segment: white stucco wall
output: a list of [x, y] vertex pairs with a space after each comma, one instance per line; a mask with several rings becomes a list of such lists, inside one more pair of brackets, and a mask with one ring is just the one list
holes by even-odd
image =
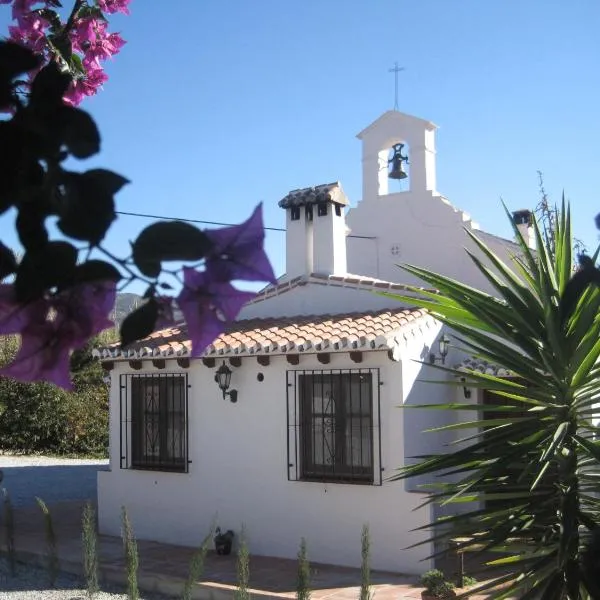
[[240, 313], [239, 318], [243, 319], [254, 318], [261, 318], [285, 316], [337, 314], [378, 310], [387, 308], [394, 309], [400, 309], [407, 304], [395, 299], [375, 293], [372, 288], [358, 289], [354, 287], [343, 287], [314, 283], [309, 283], [264, 301], [245, 306]]
[[[118, 535], [120, 530], [119, 514], [122, 504], [128, 508], [138, 538], [195, 546], [208, 531], [215, 516], [220, 527], [238, 532], [243, 523], [246, 528], [251, 553], [292, 558], [296, 556], [301, 536], [307, 538], [311, 561], [353, 566], [360, 565], [360, 534], [363, 523], [369, 523], [372, 539], [372, 568], [419, 574], [431, 566], [423, 558], [432, 552], [428, 544], [408, 550], [402, 549], [423, 539], [424, 533], [410, 530], [431, 520], [430, 508], [418, 508], [423, 495], [408, 492], [403, 482], [384, 482], [382, 486], [314, 483], [288, 480], [287, 455], [286, 370], [373, 367], [380, 367], [381, 445], [383, 476], [389, 477], [405, 460], [405, 434], [408, 441], [418, 434], [406, 426], [406, 411], [396, 408], [408, 397], [416, 401], [416, 393], [401, 381], [411, 356], [418, 356], [424, 346], [432, 344], [440, 328], [432, 326], [423, 339], [415, 335], [403, 349], [403, 362], [390, 361], [386, 352], [364, 353], [364, 362], [354, 364], [347, 354], [331, 354], [331, 364], [321, 365], [313, 355], [302, 356], [299, 366], [288, 365], [284, 357], [272, 357], [270, 366], [260, 366], [254, 357], [244, 358], [240, 368], [233, 368], [232, 386], [240, 391], [237, 404], [224, 401], [213, 379], [215, 371], [194, 360], [188, 371], [191, 386], [189, 400], [190, 473], [180, 474], [119, 469], [119, 373], [129, 372], [127, 363], [118, 363], [112, 373], [111, 402], [111, 471], [99, 473], [99, 520], [101, 533]], [[167, 361], [167, 369], [160, 371], [154, 369], [148, 360], [140, 373], [181, 371], [174, 361]], [[262, 383], [256, 379], [259, 372], [265, 375]]]
[[[491, 287], [478, 271], [466, 252], [467, 248], [481, 255], [463, 228], [471, 226], [468, 216], [453, 207], [441, 196], [424, 190], [402, 192], [364, 200], [347, 213], [346, 220], [352, 234], [377, 238], [373, 240], [347, 237], [348, 272], [363, 274], [394, 282], [422, 285], [419, 281], [398, 266], [400, 264], [413, 264], [453, 278], [486, 291], [491, 291]], [[483, 232], [480, 237], [508, 264], [510, 253], [515, 251], [514, 244]]]

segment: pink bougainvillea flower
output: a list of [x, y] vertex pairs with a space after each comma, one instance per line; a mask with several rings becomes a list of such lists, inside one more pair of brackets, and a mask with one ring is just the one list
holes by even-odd
[[77, 106], [87, 96], [95, 95], [101, 88], [103, 84], [107, 81], [108, 77], [101, 67], [89, 63], [85, 65], [88, 70], [86, 76], [73, 81], [63, 99], [68, 105]]
[[74, 51], [85, 52], [89, 45], [95, 43], [97, 36], [96, 30], [99, 22], [97, 19], [91, 18], [82, 18], [75, 22], [71, 31], [71, 39]]
[[29, 16], [32, 11], [34, 5], [40, 2], [37, 0], [14, 0], [12, 8], [12, 18], [22, 25], [24, 18]]
[[212, 279], [208, 272], [199, 272], [184, 266], [184, 287], [176, 300], [186, 320], [188, 331], [192, 344], [192, 356], [200, 356], [209, 344], [215, 340], [237, 316], [243, 306], [257, 295], [252, 292], [240, 291], [227, 282]]
[[72, 31], [71, 36], [73, 47], [75, 50], [84, 54], [84, 64], [95, 62], [99, 67], [99, 61], [107, 59], [118, 53], [125, 43], [122, 37], [117, 33], [106, 33], [107, 22], [93, 18], [84, 18], [77, 21]]
[[113, 326], [113, 322], [108, 318], [114, 306], [116, 295], [116, 284], [112, 282], [95, 282], [76, 286], [50, 298], [44, 298], [22, 307], [16, 302], [11, 284], [0, 286], [0, 328], [5, 333], [21, 333], [21, 346], [12, 363], [0, 369], [0, 375], [9, 376], [22, 381], [49, 381], [66, 389], [72, 389], [70, 378], [70, 354], [72, 350], [82, 348], [90, 338], [106, 328]]
[[79, 80], [75, 80], [70, 86], [63, 98], [63, 101], [67, 104], [71, 106], [78, 106], [83, 100], [86, 96], [83, 90], [83, 83]]
[[204, 231], [214, 245], [210, 255], [206, 257], [207, 270], [212, 278], [222, 281], [242, 280], [251, 281], [263, 281], [274, 283], [276, 279], [272, 268], [263, 246], [265, 236], [262, 215], [262, 202], [255, 209], [249, 219], [239, 225], [212, 230]]
[[98, 0], [98, 5], [101, 10], [105, 12], [110, 14], [118, 12], [128, 15], [130, 14], [128, 7], [130, 0]]
[[46, 31], [49, 26], [49, 22], [35, 13], [30, 13], [22, 18], [17, 26], [12, 25], [8, 27], [9, 33], [9, 39], [24, 46], [39, 54], [43, 54], [47, 46]]

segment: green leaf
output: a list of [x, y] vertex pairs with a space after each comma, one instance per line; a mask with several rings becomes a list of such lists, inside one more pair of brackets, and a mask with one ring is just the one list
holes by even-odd
[[63, 125], [62, 141], [73, 156], [81, 159], [88, 158], [100, 151], [100, 134], [94, 121], [90, 115], [84, 111], [73, 107], [65, 106], [61, 108], [59, 117]]
[[81, 59], [77, 53], [73, 53], [69, 60], [69, 65], [71, 69], [71, 72], [77, 75], [82, 76], [86, 74], [86, 70]]
[[94, 169], [81, 174], [64, 172], [63, 179], [65, 191], [58, 208], [59, 220], [57, 224], [62, 233], [72, 238], [86, 241], [93, 245], [97, 245], [102, 241], [116, 216], [113, 195], [124, 185], [129, 181], [115, 173], [100, 169]]
[[47, 114], [54, 109], [63, 105], [63, 97], [67, 90], [72, 80], [71, 76], [68, 73], [62, 72], [56, 62], [52, 61], [43, 68], [36, 76], [31, 85], [30, 102], [30, 106], [34, 111]]
[[112, 281], [117, 282], [122, 279], [121, 273], [111, 264], [107, 262], [99, 260], [88, 260], [88, 261], [77, 266], [74, 271], [73, 276], [73, 282], [77, 284], [100, 281]]
[[13, 273], [17, 270], [17, 263], [16, 258], [13, 251], [1, 242], [0, 243], [0, 280]]
[[[457, 506], [456, 513], [420, 527], [433, 530], [430, 540], [443, 548], [452, 537], [476, 538], [477, 546], [488, 552], [508, 553], [510, 558], [493, 561], [492, 567], [511, 566], [508, 587], [494, 592], [493, 598], [515, 597], [540, 600], [575, 598], [585, 587], [581, 579], [579, 555], [583, 529], [600, 521], [600, 499], [597, 495], [600, 467], [600, 443], [596, 442], [600, 430], [592, 425], [600, 416], [600, 297], [595, 260], [587, 263], [588, 275], [572, 275], [571, 222], [569, 207], [563, 202], [562, 210], [557, 213], [555, 235], [547, 244], [535, 220], [533, 226], [538, 248], [532, 252], [518, 234], [519, 255], [506, 265], [473, 233], [476, 250], [469, 253], [473, 264], [494, 290], [494, 296], [414, 265], [403, 268], [437, 291], [411, 288], [411, 292], [395, 297], [410, 306], [423, 307], [453, 331], [463, 350], [508, 369], [516, 381], [481, 374], [443, 369], [447, 376], [466, 377], [469, 385], [502, 396], [498, 404], [467, 406], [465, 402], [422, 406], [423, 410], [476, 410], [476, 420], [469, 421], [460, 413], [448, 418], [445, 425], [433, 427], [434, 435], [444, 432], [449, 444], [430, 455], [414, 457], [390, 479], [422, 478], [430, 491], [423, 505]], [[491, 576], [489, 588], [504, 579]]]
[[40, 62], [40, 58], [30, 50], [13, 42], [0, 41], [0, 78], [2, 85], [20, 75], [28, 72], [36, 68]]
[[56, 11], [47, 8], [43, 8], [35, 11], [45, 20], [49, 22], [52, 33], [55, 34], [61, 30], [62, 26], [61, 22], [60, 17]]
[[59, 241], [48, 242], [43, 249], [38, 252], [26, 252], [17, 270], [15, 282], [15, 290], [18, 301], [23, 302], [28, 302], [38, 299], [47, 290], [54, 287], [60, 287], [68, 285], [72, 280], [77, 258], [77, 249], [67, 242]]
[[151, 299], [143, 305], [128, 315], [123, 322], [120, 329], [121, 343], [122, 348], [126, 348], [130, 344], [146, 337], [154, 331], [159, 314], [157, 301]]
[[179, 221], [160, 221], [149, 226], [143, 230], [132, 245], [133, 260], [140, 271], [148, 277], [156, 277], [161, 273], [161, 261], [199, 261], [210, 251], [212, 244], [209, 238], [197, 228], [187, 223]]

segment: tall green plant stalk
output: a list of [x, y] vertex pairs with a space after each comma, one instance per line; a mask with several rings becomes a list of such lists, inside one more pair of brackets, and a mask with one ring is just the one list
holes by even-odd
[[242, 528], [237, 556], [237, 575], [238, 585], [234, 595], [235, 600], [250, 600], [250, 594], [248, 589], [249, 585], [249, 577], [250, 573], [249, 566], [249, 551], [246, 536], [245, 528], [243, 526]]
[[[395, 478], [434, 476], [437, 488], [429, 495], [428, 502], [445, 505], [446, 518], [423, 526], [433, 528], [432, 540], [445, 547], [452, 539], [461, 538], [467, 547], [475, 537], [479, 548], [496, 553], [499, 558], [488, 563], [491, 568], [510, 566], [510, 572], [478, 587], [482, 590], [495, 588], [492, 598], [518, 597], [522, 600], [582, 600], [591, 596], [600, 574], [589, 575], [584, 566], [585, 545], [600, 522], [600, 499], [598, 489], [600, 466], [600, 406], [600, 274], [594, 266], [599, 254], [582, 259], [578, 270], [573, 272], [570, 209], [563, 203], [557, 214], [551, 242], [546, 240], [535, 222], [536, 252], [528, 247], [513, 224], [520, 251], [508, 266], [473, 233], [468, 232], [478, 252], [468, 254], [495, 291], [491, 296], [452, 279], [415, 266], [404, 267], [438, 292], [412, 288], [419, 300], [405, 294], [395, 298], [426, 309], [453, 331], [460, 346], [475, 356], [503, 368], [510, 377], [434, 366], [448, 375], [448, 382], [462, 387], [467, 376], [467, 385], [480, 390], [479, 400], [422, 406], [426, 410], [463, 411], [455, 422], [432, 431], [465, 431], [452, 451], [423, 457], [415, 464], [401, 468]], [[465, 423], [464, 410], [476, 415]], [[507, 586], [499, 592], [501, 582]]]
[[82, 540], [83, 558], [84, 574], [86, 582], [88, 597], [91, 598], [99, 591], [98, 578], [98, 555], [96, 525], [96, 514], [92, 505], [89, 501], [84, 508], [82, 518]]
[[299, 600], [310, 600], [311, 596], [310, 583], [310, 565], [307, 553], [307, 546], [305, 538], [301, 538], [300, 548], [298, 554], [297, 592], [295, 597]]
[[205, 560], [209, 545], [213, 535], [214, 529], [214, 525], [205, 538], [204, 538], [200, 547], [192, 556], [189, 567], [188, 577], [184, 585], [182, 597], [183, 600], [191, 600], [194, 587], [196, 583], [202, 576], [204, 569]]
[[6, 548], [10, 571], [12, 577], [16, 576], [16, 559], [15, 536], [15, 523], [13, 505], [8, 490], [4, 488], [2, 489], [3, 501], [3, 519], [4, 523]]
[[370, 554], [371, 548], [370, 543], [370, 532], [368, 524], [364, 524], [362, 528], [361, 537], [361, 573], [360, 600], [371, 600], [372, 596], [370, 563]]
[[55, 586], [59, 570], [59, 560], [58, 555], [57, 540], [51, 513], [46, 504], [40, 497], [35, 498], [42, 512], [44, 520], [45, 535], [46, 541], [46, 564], [50, 587]]
[[139, 563], [137, 545], [132, 526], [125, 507], [123, 505], [121, 514], [122, 526], [122, 537], [124, 549], [127, 577], [127, 592], [129, 600], [139, 600], [139, 591], [138, 587], [137, 574]]

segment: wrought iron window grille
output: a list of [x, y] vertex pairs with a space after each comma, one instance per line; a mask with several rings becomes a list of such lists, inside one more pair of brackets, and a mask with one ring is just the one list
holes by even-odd
[[382, 485], [381, 429], [380, 412], [380, 374], [377, 368], [318, 370], [287, 370], [287, 420], [288, 480], [377, 485]]
[[178, 472], [186, 473], [189, 469], [188, 449], [189, 445], [188, 424], [188, 374], [163, 373], [159, 374], [120, 374], [120, 468], [125, 469], [133, 469]]

